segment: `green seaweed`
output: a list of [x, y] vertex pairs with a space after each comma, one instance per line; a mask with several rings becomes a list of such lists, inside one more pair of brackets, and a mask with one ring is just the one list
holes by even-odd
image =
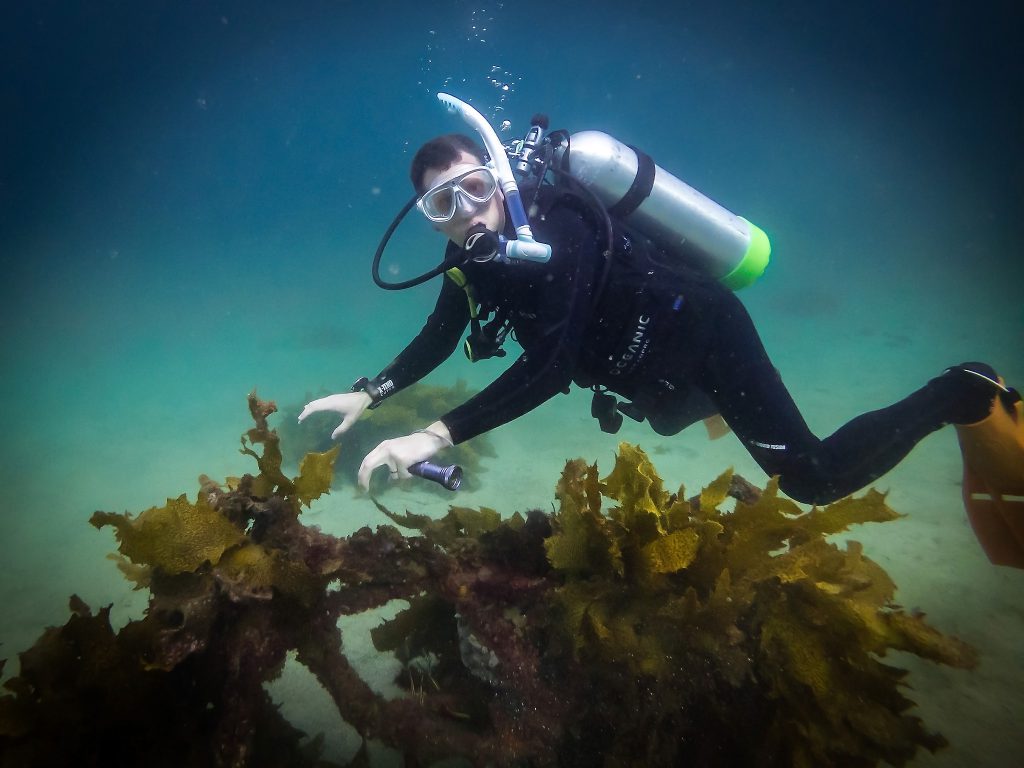
[[[893, 605], [895, 584], [855, 541], [838, 548], [825, 537], [859, 524], [898, 518], [876, 491], [807, 512], [781, 496], [773, 479], [763, 492], [727, 471], [692, 498], [667, 489], [644, 451], [623, 442], [608, 477], [581, 459], [568, 462], [556, 486], [557, 512], [501, 517], [495, 509], [453, 507], [439, 518], [380, 509], [393, 523], [416, 532], [406, 537], [390, 524], [337, 539], [302, 523], [302, 510], [329, 489], [336, 449], [306, 456], [296, 477], [285, 476], [279, 436], [266, 422], [276, 406], [249, 396], [254, 427], [243, 436], [241, 451], [254, 459], [259, 472], [217, 483], [202, 475], [194, 501], [183, 495], [135, 516], [96, 512], [92, 525], [114, 529], [118, 565], [135, 587], [151, 591], [146, 615], [114, 632], [107, 607], [95, 612], [74, 596], [66, 625], [49, 629], [20, 658], [20, 668], [0, 698], [0, 766], [87, 764], [167, 766], [324, 766], [318, 739], [306, 740], [278, 711], [263, 686], [278, 675], [290, 652], [315, 675], [355, 731], [398, 748], [412, 765], [458, 756], [475, 765], [514, 766], [842, 766], [905, 765], [921, 747], [935, 751], [945, 743], [911, 713], [906, 671], [882, 662], [891, 649], [962, 668], [975, 664], [973, 650]], [[386, 701], [363, 681], [346, 658], [337, 620], [398, 599], [409, 606], [371, 632], [374, 644], [403, 664], [397, 681], [409, 695]], [[351, 764], [367, 765], [365, 741]]]

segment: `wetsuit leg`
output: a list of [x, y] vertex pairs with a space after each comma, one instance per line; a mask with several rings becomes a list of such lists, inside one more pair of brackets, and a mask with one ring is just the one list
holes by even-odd
[[766, 473], [780, 476], [780, 488], [792, 498], [807, 503], [827, 503], [861, 489], [890, 470], [925, 436], [954, 420], [966, 410], [986, 412], [985, 390], [969, 389], [960, 378], [941, 376], [892, 406], [858, 416], [823, 441], [812, 434], [770, 360], [746, 310], [736, 298], [725, 291], [712, 302], [705, 303], [705, 310], [713, 306], [713, 322], [700, 323], [712, 337], [701, 365], [693, 372], [697, 383], [715, 402], [724, 418]]

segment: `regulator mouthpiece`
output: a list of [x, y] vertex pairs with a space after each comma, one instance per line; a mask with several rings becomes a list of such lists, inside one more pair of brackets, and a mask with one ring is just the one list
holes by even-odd
[[500, 240], [498, 234], [488, 229], [482, 224], [477, 224], [470, 228], [467, 238], [463, 247], [468, 257], [477, 262], [485, 262], [493, 260], [498, 256], [500, 248]]

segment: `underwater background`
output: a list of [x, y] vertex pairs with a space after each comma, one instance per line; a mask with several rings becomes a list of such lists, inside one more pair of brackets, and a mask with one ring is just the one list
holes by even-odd
[[[344, 392], [358, 375], [373, 376], [420, 329], [438, 284], [388, 294], [373, 287], [368, 266], [381, 234], [409, 195], [408, 166], [416, 146], [436, 134], [464, 129], [433, 97], [441, 89], [472, 103], [511, 139], [523, 135], [534, 112], [547, 112], [553, 127], [602, 130], [645, 150], [663, 167], [769, 233], [773, 262], [760, 282], [741, 293], [770, 353], [815, 433], [825, 436], [860, 412], [890, 404], [953, 363], [988, 361], [1012, 384], [1024, 385], [1024, 217], [1024, 65], [1018, 57], [1024, 14], [1014, 3], [697, 3], [383, 2], [71, 2], [6, 3], [0, 13], [0, 210], [3, 509], [0, 542], [0, 653], [8, 677], [44, 626], [64, 623], [72, 592], [94, 607], [111, 603], [121, 624], [146, 605], [106, 558], [114, 539], [86, 523], [94, 510], [137, 512], [196, 488], [200, 472], [217, 478], [252, 470], [237, 437], [250, 425], [244, 398], [252, 389], [290, 410], [322, 390]], [[1024, 752], [1024, 654], [1024, 573], [990, 565], [971, 534], [960, 500], [960, 458], [954, 433], [947, 429], [925, 440], [898, 468], [875, 483], [904, 518], [875, 533], [869, 526], [851, 533], [899, 584], [898, 601], [979, 648], [979, 669], [963, 672], [903, 658], [921, 717], [952, 743], [936, 755], [921, 753], [914, 765], [1016, 766]], [[495, 451], [459, 504], [492, 506], [503, 514], [550, 506], [564, 460], [581, 456], [609, 471], [618, 440], [634, 441], [653, 454], [667, 483], [698, 488], [730, 466], [760, 485], [765, 477], [732, 436], [710, 443], [699, 427], [668, 439], [628, 421], [618, 436], [604, 435], [589, 414], [589, 393], [575, 391], [488, 436]], [[280, 681], [278, 695], [301, 728], [328, 731], [329, 756], [344, 757], [355, 749], [308, 680], [296, 673]], [[437, 263], [443, 243], [424, 221], [410, 215], [384, 258], [390, 276], [412, 276]], [[340, 535], [387, 520], [348, 484], [316, 504], [305, 520]], [[502, 360], [471, 365], [457, 354], [428, 381], [481, 387], [503, 370]], [[442, 516], [450, 500], [413, 483], [387, 492], [388, 505]], [[366, 673], [385, 689], [395, 670], [366, 650]]]

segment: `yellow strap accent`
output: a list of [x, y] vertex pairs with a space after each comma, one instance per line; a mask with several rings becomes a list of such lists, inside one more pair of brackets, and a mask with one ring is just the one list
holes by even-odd
[[468, 282], [467, 278], [460, 268], [454, 267], [446, 270], [446, 275], [457, 285], [464, 289]]
[[470, 317], [475, 320], [478, 316], [479, 305], [474, 298], [472, 288], [462, 270], [456, 266], [447, 270], [445, 274], [458, 286], [463, 289], [466, 294], [469, 307]]

